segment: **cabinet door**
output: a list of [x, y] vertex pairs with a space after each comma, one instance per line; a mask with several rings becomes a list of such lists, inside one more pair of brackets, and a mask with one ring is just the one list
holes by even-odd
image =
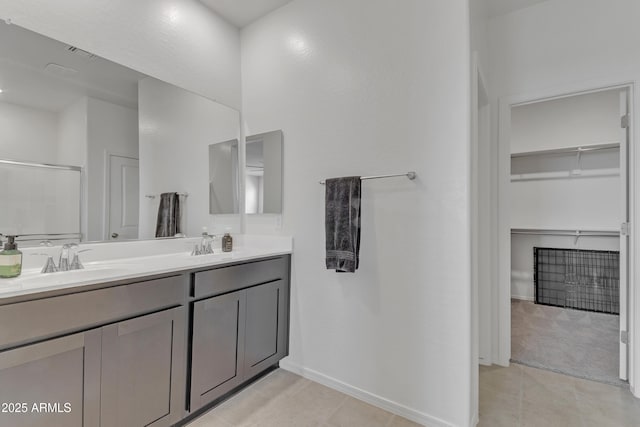
[[100, 330], [93, 330], [6, 351], [0, 353], [0, 421], [0, 425], [16, 427], [97, 427], [99, 422], [100, 342]]
[[270, 283], [246, 289], [246, 327], [244, 362], [244, 379], [248, 379], [259, 373], [266, 368], [274, 364], [286, 355], [288, 314], [285, 283], [282, 279]]
[[102, 385], [101, 427], [118, 427], [169, 426], [177, 422], [181, 417], [180, 387], [185, 378], [182, 374], [185, 330], [184, 325], [184, 307], [179, 307], [113, 324], [103, 328], [102, 349]]
[[242, 383], [241, 362], [244, 351], [244, 327], [245, 309], [244, 290], [193, 303], [193, 325], [190, 410], [193, 411], [214, 400]]

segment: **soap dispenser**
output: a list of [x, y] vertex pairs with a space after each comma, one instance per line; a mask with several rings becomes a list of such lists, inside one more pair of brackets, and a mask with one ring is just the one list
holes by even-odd
[[230, 234], [228, 230], [224, 235], [222, 239], [222, 248], [223, 252], [231, 252], [233, 248], [233, 239]]
[[4, 250], [0, 252], [0, 278], [10, 278], [19, 276], [21, 274], [22, 266], [22, 252], [17, 249], [17, 245], [15, 242], [15, 236], [7, 236], [8, 240], [4, 247]]

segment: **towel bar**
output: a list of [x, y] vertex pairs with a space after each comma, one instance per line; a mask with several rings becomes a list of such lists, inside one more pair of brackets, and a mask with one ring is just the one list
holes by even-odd
[[[154, 194], [147, 194], [149, 195], [145, 195], [145, 197], [150, 199], [154, 199], [158, 196]], [[182, 196], [187, 197], [189, 196], [189, 193], [183, 193], [177, 192], [178, 196]]]
[[[398, 174], [379, 175], [375, 176], [367, 176], [361, 177], [361, 180], [377, 179], [384, 178], [396, 177], [405, 176], [410, 180], [413, 180], [417, 177], [416, 172], [412, 171], [409, 171], [409, 172]], [[325, 181], [323, 180], [318, 182], [321, 184], [324, 185]]]

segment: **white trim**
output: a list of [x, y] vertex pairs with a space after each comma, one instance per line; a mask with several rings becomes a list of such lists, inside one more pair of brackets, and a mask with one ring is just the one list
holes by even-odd
[[455, 425], [436, 417], [413, 409], [345, 383], [336, 379], [286, 360], [280, 361], [281, 368], [323, 385], [370, 404], [420, 424], [438, 427], [455, 427]]
[[509, 195], [511, 176], [510, 124], [511, 120], [511, 105], [517, 102], [512, 98], [503, 97], [499, 99], [498, 134], [497, 149], [498, 159], [498, 186], [497, 193], [498, 197], [497, 228], [498, 260], [496, 303], [496, 310], [498, 314], [497, 330], [495, 335], [497, 339], [495, 347], [496, 352], [493, 356], [493, 361], [497, 364], [503, 366], [509, 366], [511, 351], [511, 317], [510, 313], [511, 287], [511, 229], [510, 206], [510, 195]]
[[471, 79], [470, 83], [471, 89], [470, 97], [471, 103], [470, 110], [471, 126], [469, 144], [469, 160], [468, 167], [470, 172], [468, 180], [469, 191], [468, 200], [470, 208], [469, 222], [470, 238], [469, 254], [470, 266], [470, 275], [469, 279], [470, 289], [470, 330], [471, 334], [470, 351], [470, 376], [469, 380], [470, 418], [477, 417], [479, 410], [479, 369], [478, 365], [479, 357], [479, 291], [481, 281], [479, 275], [480, 241], [479, 243], [480, 207], [479, 193], [480, 189], [479, 148], [480, 142], [479, 127], [479, 110], [481, 94], [483, 83], [479, 68], [478, 52], [474, 51], [471, 56]]
[[511, 298], [512, 299], [524, 301], [534, 302], [534, 297], [530, 296], [524, 296], [516, 295], [512, 295]]
[[627, 89], [630, 97], [630, 109], [629, 114], [633, 119], [630, 124], [629, 149], [629, 216], [632, 228], [629, 245], [628, 316], [630, 343], [628, 347], [629, 379], [631, 390], [637, 390], [635, 396], [640, 398], [640, 387], [635, 387], [640, 381], [638, 377], [639, 370], [633, 368], [640, 366], [640, 351], [636, 351], [640, 343], [640, 325], [637, 325], [636, 308], [640, 306], [640, 292], [635, 292], [636, 271], [635, 264], [640, 261], [637, 256], [640, 252], [635, 250], [636, 242], [640, 242], [640, 217], [640, 210], [636, 209], [636, 179], [640, 179], [640, 174], [635, 174], [635, 169], [640, 163], [640, 150], [636, 149], [635, 127], [638, 123], [635, 111], [635, 79], [621, 79], [614, 83], [602, 81], [542, 89], [535, 93], [522, 94], [503, 96], [498, 99], [499, 108], [497, 149], [498, 153], [498, 212], [497, 216], [498, 222], [496, 234], [498, 241], [498, 288], [496, 300], [499, 321], [497, 326], [496, 363], [503, 366], [509, 366], [511, 339], [510, 296], [511, 288], [511, 260], [509, 187], [510, 183], [510, 128], [512, 107], [580, 95], [618, 89]]
[[629, 237], [628, 290], [628, 331], [630, 339], [628, 346], [628, 377], [632, 392], [635, 396], [640, 398], [640, 387], [635, 386], [640, 383], [638, 376], [640, 364], [640, 351], [638, 351], [640, 340], [640, 327], [637, 323], [640, 319], [636, 314], [640, 306], [640, 292], [637, 292], [635, 284], [640, 282], [636, 276], [638, 270], [636, 266], [639, 261], [640, 251], [636, 251], [636, 246], [640, 241], [640, 234], [637, 227], [640, 222], [640, 210], [637, 206], [636, 190], [640, 187], [640, 176], [635, 169], [640, 166], [640, 150], [637, 146], [636, 135], [636, 127], [638, 123], [636, 112], [636, 81], [632, 81], [629, 85], [629, 109], [628, 113], [631, 118], [630, 123], [628, 155], [629, 164], [628, 165], [629, 221], [632, 226], [632, 231]]

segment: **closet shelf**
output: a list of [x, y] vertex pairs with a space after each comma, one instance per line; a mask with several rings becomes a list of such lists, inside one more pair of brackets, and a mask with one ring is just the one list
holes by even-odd
[[527, 152], [512, 153], [511, 158], [527, 157], [536, 156], [555, 155], [560, 154], [583, 153], [595, 151], [619, 149], [621, 145], [617, 142], [610, 143], [592, 144], [582, 146], [578, 146], [544, 150], [538, 150]]
[[620, 168], [611, 168], [607, 169], [575, 169], [570, 171], [548, 172], [517, 174], [511, 174], [511, 182], [522, 181], [549, 180], [556, 179], [563, 179], [582, 178], [595, 177], [618, 176], [620, 175]]
[[549, 236], [566, 236], [575, 238], [574, 243], [575, 245], [580, 237], [620, 237], [620, 231], [612, 229], [607, 230], [594, 228], [592, 229], [543, 229], [521, 228], [511, 228], [511, 234]]

